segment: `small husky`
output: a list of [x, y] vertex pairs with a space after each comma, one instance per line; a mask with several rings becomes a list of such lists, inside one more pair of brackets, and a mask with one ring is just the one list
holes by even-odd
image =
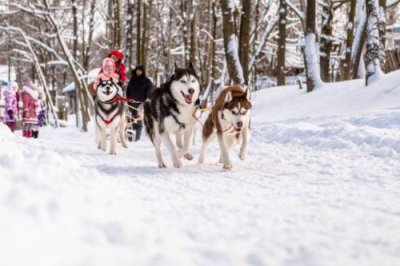
[[[193, 128], [197, 121], [194, 115], [199, 105], [200, 86], [199, 79], [192, 65], [191, 63], [187, 68], [179, 68], [175, 67], [174, 73], [167, 82], [153, 92], [150, 98], [144, 103], [144, 121], [147, 132], [155, 148], [159, 168], [165, 168], [166, 166], [162, 158], [160, 146], [162, 142], [168, 149], [172, 158], [174, 167], [180, 168], [182, 164], [180, 158], [183, 157], [188, 160], [192, 160], [193, 157], [189, 150], [190, 141], [192, 136]], [[173, 132], [176, 136], [176, 147], [171, 140], [170, 135]], [[184, 140], [182, 145], [182, 135]], [[178, 153], [177, 147], [180, 149]]]
[[117, 132], [118, 134], [123, 147], [128, 148], [125, 138], [125, 133], [124, 131], [126, 126], [125, 103], [118, 100], [119, 96], [118, 92], [119, 88], [113, 81], [112, 79], [108, 80], [100, 80], [98, 87], [97, 85], [96, 94], [95, 110], [96, 114], [96, 142], [99, 149], [106, 151], [107, 144], [106, 137], [106, 129], [110, 129], [111, 137], [111, 143], [110, 154], [116, 155], [116, 150]]
[[232, 170], [232, 164], [229, 157], [229, 149], [230, 149], [241, 140], [242, 142], [239, 155], [240, 159], [245, 160], [247, 156], [249, 139], [250, 139], [250, 118], [252, 105], [250, 101], [250, 90], [244, 86], [238, 85], [234, 85], [225, 88], [221, 93], [217, 99], [216, 102], [203, 127], [203, 143], [198, 162], [203, 164], [206, 150], [211, 141], [217, 136], [220, 148], [220, 162], [223, 163], [223, 169], [228, 170]]

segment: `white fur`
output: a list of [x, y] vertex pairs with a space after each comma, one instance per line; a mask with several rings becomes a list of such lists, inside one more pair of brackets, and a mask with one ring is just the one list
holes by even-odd
[[[167, 148], [171, 156], [174, 167], [179, 168], [182, 166], [181, 159], [183, 157], [188, 160], [192, 160], [193, 156], [189, 151], [190, 141], [192, 136], [193, 128], [197, 121], [193, 116], [193, 115], [196, 110], [195, 103], [199, 97], [200, 91], [200, 85], [196, 78], [190, 75], [191, 76], [183, 76], [180, 80], [171, 82], [171, 91], [173, 96], [178, 102], [179, 114], [171, 110], [179, 122], [184, 124], [186, 128], [181, 128], [179, 124], [176, 123], [175, 119], [171, 116], [165, 118], [164, 123], [165, 131], [159, 135], [159, 124], [154, 122], [154, 137], [153, 141], [156, 151], [156, 155], [158, 162], [158, 166], [161, 168], [165, 168], [166, 166], [162, 158], [160, 146], [162, 142]], [[187, 102], [182, 94], [189, 95], [189, 88], [194, 90], [191, 103]], [[176, 135], [176, 146], [172, 141], [170, 135], [172, 133]]]
[[[116, 155], [116, 150], [117, 134], [119, 134], [119, 139], [123, 147], [126, 148], [128, 147], [125, 137], [125, 133], [124, 133], [126, 125], [125, 112], [119, 115], [116, 115], [114, 119], [111, 123], [107, 125], [97, 114], [96, 117], [96, 142], [99, 149], [106, 151], [107, 145], [106, 130], [109, 129], [110, 131], [110, 143], [111, 145], [109, 154]], [[106, 102], [114, 98], [118, 92], [118, 88], [115, 86], [110, 86], [109, 89], [111, 93], [109, 95], [105, 94], [106, 88], [98, 88], [96, 94], [99, 100], [103, 102]], [[113, 117], [118, 111], [118, 109], [115, 110], [110, 114], [108, 116], [104, 113], [98, 107], [98, 111], [103, 118], [108, 120]], [[104, 106], [107, 108], [107, 105]], [[108, 106], [111, 108], [111, 105]]]

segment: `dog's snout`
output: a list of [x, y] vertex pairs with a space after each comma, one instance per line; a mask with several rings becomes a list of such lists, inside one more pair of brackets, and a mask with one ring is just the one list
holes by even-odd
[[243, 122], [239, 121], [238, 123], [237, 121], [237, 127], [240, 128], [243, 126]]
[[191, 95], [193, 95], [195, 91], [193, 88], [189, 88], [191, 89], [188, 89], [188, 93]]

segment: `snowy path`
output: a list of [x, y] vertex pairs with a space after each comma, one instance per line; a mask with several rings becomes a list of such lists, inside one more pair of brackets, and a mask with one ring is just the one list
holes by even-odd
[[[8, 135], [13, 141], [8, 148], [17, 151], [8, 157], [2, 153], [0, 157], [2, 177], [1, 182], [1, 213], [6, 216], [0, 220], [0, 250], [10, 250], [0, 257], [10, 265], [26, 265], [33, 260], [38, 265], [395, 265], [400, 263], [400, 130], [400, 110], [393, 110], [369, 115], [367, 120], [359, 117], [332, 119], [328, 122], [306, 121], [279, 123], [254, 123], [253, 144], [247, 162], [242, 162], [231, 172], [224, 172], [216, 162], [218, 156], [217, 149], [213, 149], [208, 163], [202, 166], [186, 161], [183, 168], [160, 170], [156, 167], [153, 149], [147, 138], [143, 142], [131, 144], [128, 150], [118, 149], [119, 155], [111, 156], [99, 152], [93, 143], [92, 135], [78, 132], [73, 128], [54, 130], [48, 128], [42, 132], [41, 139], [35, 142]], [[29, 153], [34, 155], [28, 165], [19, 165]], [[198, 144], [193, 154], [198, 154]]]
[[[56, 266], [141, 265], [258, 265], [332, 265], [389, 266], [400, 265], [400, 109], [399, 105], [400, 89], [381, 90], [371, 89], [366, 93], [356, 88], [349, 91], [330, 89], [305, 96], [297, 90], [277, 88], [255, 97], [253, 135], [248, 161], [242, 162], [233, 155], [234, 167], [232, 172], [223, 171], [217, 161], [218, 151], [216, 142], [210, 150], [207, 163], [200, 166], [193, 162], [184, 161], [182, 169], [172, 169], [170, 158], [164, 149], [165, 160], [169, 168], [162, 170], [156, 168], [154, 151], [147, 137], [125, 150], [118, 145], [117, 156], [111, 156], [96, 150], [92, 133], [84, 134], [71, 127], [56, 130], [46, 127], [38, 140], [28, 140], [10, 133], [0, 124], [0, 264], [9, 266], [20, 265]], [[338, 97], [350, 99], [342, 103], [340, 112], [335, 109]], [[192, 150], [196, 160], [200, 147], [199, 142]], [[313, 118], [308, 117], [310, 110], [320, 110]], [[395, 84], [397, 76], [389, 76]]]

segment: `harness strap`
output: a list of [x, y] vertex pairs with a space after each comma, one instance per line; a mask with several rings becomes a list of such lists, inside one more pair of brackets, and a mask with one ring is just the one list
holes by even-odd
[[[227, 131], [231, 129], [233, 127], [234, 127], [233, 123], [232, 123], [225, 119], [223, 112], [221, 114], [222, 116], [220, 117], [228, 123], [232, 125], [231, 126], [225, 130], [223, 131], [222, 132], [222, 133]], [[232, 132], [234, 132], [233, 130]]]
[[178, 119], [172, 112], [171, 115], [175, 121], [180, 127], [181, 129], [185, 129], [186, 127], [186, 125], [178, 120]]
[[98, 111], [97, 109], [96, 111], [96, 115], [98, 115], [107, 126], [112, 123], [115, 118], [118, 114], [118, 112], [116, 112], [112, 118], [107, 120], [107, 119], [104, 118]]

